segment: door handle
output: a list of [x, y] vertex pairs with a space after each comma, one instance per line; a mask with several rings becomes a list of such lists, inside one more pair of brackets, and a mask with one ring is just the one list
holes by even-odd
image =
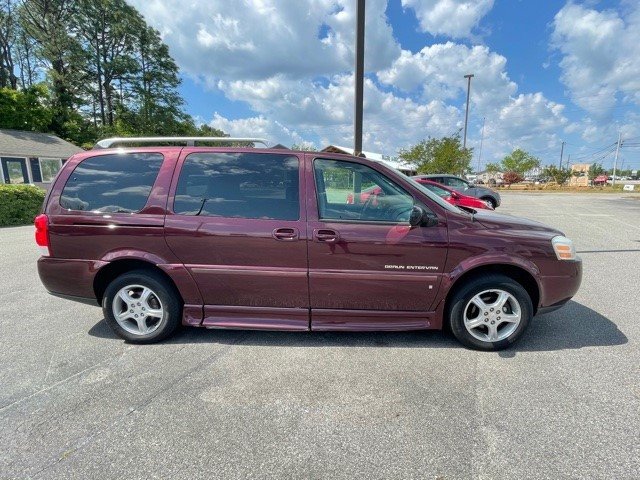
[[272, 231], [273, 237], [277, 240], [288, 241], [292, 241], [298, 239], [298, 230], [294, 228], [278, 228]]
[[337, 231], [329, 229], [316, 229], [314, 232], [315, 237], [318, 242], [331, 243], [336, 243], [339, 239], [339, 235]]

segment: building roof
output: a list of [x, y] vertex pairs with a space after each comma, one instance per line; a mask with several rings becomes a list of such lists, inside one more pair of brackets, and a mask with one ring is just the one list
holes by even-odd
[[[375, 152], [363, 151], [362, 154], [367, 158], [384, 164], [392, 168], [404, 171], [417, 171], [417, 166], [413, 164]], [[329, 145], [322, 150], [322, 152], [336, 153], [340, 153], [352, 155], [354, 154], [354, 148], [346, 147], [335, 145]]]
[[5, 156], [36, 157], [50, 157], [66, 159], [70, 157], [74, 154], [83, 151], [83, 149], [52, 134], [36, 132], [5, 129], [0, 129], [0, 155]]

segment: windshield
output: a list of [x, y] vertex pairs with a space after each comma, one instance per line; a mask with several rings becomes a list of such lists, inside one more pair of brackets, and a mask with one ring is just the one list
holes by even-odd
[[445, 189], [432, 184], [423, 184], [420, 182], [418, 182], [426, 188], [432, 191], [441, 197], [446, 199], [447, 198], [451, 196], [451, 193]]
[[438, 195], [429, 190], [425, 185], [423, 185], [416, 181], [414, 179], [403, 174], [409, 181], [410, 183], [421, 191], [436, 203], [446, 209], [453, 212], [458, 213], [468, 213], [451, 204], [444, 200]]

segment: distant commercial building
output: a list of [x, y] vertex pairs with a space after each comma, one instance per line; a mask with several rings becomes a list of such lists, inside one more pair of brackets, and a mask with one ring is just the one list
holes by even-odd
[[52, 134], [4, 129], [0, 129], [0, 183], [15, 184], [34, 184], [47, 188], [61, 167], [63, 162], [76, 153], [84, 150]]
[[477, 173], [476, 182], [484, 184], [503, 184], [503, 172], [490, 172], [486, 170]]
[[[363, 151], [364, 156], [369, 159], [382, 163], [407, 175], [416, 175], [418, 166], [415, 164], [406, 162], [399, 159], [399, 158], [368, 151]], [[330, 153], [337, 153], [353, 155], [355, 150], [352, 148], [334, 145], [330, 145], [320, 151]]]
[[589, 186], [589, 171], [592, 164], [572, 164], [571, 169], [572, 175], [567, 183], [571, 186]]

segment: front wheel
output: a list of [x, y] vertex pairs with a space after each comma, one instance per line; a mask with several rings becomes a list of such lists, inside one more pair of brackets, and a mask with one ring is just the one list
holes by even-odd
[[141, 270], [127, 273], [118, 277], [110, 283], [105, 292], [103, 300], [103, 311], [107, 322], [111, 329], [120, 337], [132, 343], [153, 343], [163, 340], [173, 333], [180, 324], [182, 306], [178, 295], [173, 286], [165, 278], [154, 272]]
[[464, 285], [455, 293], [451, 303], [450, 314], [450, 324], [453, 335], [463, 344], [471, 348], [482, 350], [500, 350], [506, 348], [516, 342], [522, 335], [527, 328], [533, 316], [533, 306], [528, 292], [518, 283], [512, 279], [503, 275], [492, 274], [476, 278]]

